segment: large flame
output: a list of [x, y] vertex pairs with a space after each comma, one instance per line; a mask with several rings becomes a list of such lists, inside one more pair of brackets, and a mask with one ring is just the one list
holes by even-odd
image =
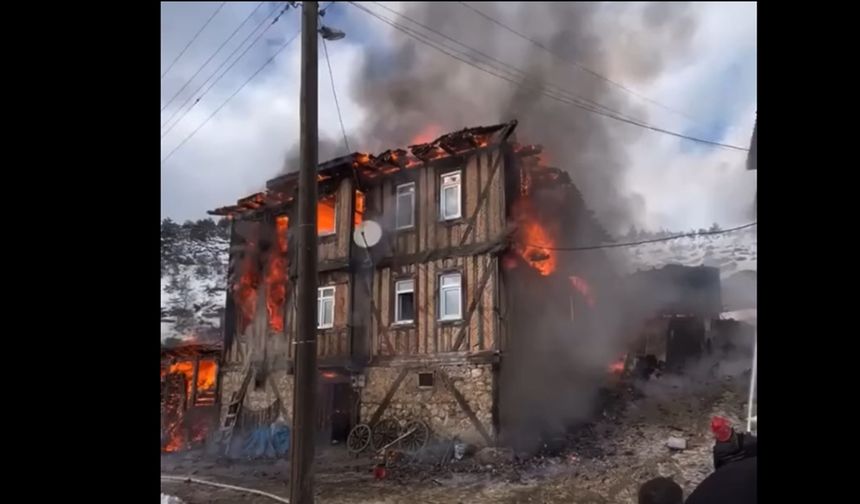
[[276, 221], [276, 228], [278, 249], [271, 254], [268, 266], [266, 277], [267, 296], [266, 303], [269, 325], [274, 332], [282, 332], [284, 328], [284, 317], [283, 308], [286, 297], [287, 279], [287, 235], [289, 220], [287, 216], [277, 216]]
[[523, 196], [514, 203], [514, 214], [517, 220], [520, 236], [515, 248], [517, 252], [530, 266], [534, 268], [543, 276], [548, 276], [556, 270], [556, 255], [551, 249], [555, 246], [555, 242], [549, 232], [541, 223], [529, 199]]
[[335, 208], [336, 198], [334, 194], [322, 197], [317, 205], [317, 229], [318, 235], [323, 235], [335, 233]]
[[[164, 448], [164, 452], [174, 452], [185, 448], [188, 443], [198, 443], [204, 441], [208, 432], [208, 424], [204, 422], [199, 422], [191, 426], [191, 439], [187, 441], [183, 424], [185, 406], [174, 402], [174, 415], [166, 429], [169, 438]], [[214, 391], [216, 383], [217, 371], [217, 363], [213, 360], [200, 360], [198, 365], [197, 386], [198, 397], [202, 392]], [[165, 371], [169, 374], [179, 374], [185, 376], [186, 392], [186, 397], [191, 398], [194, 375], [194, 361], [187, 360], [174, 363]], [[166, 373], [162, 369], [162, 374]]]

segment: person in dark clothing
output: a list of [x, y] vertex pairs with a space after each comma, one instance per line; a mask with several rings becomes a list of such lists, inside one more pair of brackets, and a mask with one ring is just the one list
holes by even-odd
[[757, 504], [757, 456], [752, 456], [745, 459], [725, 464], [710, 475], [694, 490], [684, 504]]
[[638, 504], [683, 504], [683, 491], [678, 484], [669, 478], [657, 477], [643, 484], [640, 488], [638, 494]]

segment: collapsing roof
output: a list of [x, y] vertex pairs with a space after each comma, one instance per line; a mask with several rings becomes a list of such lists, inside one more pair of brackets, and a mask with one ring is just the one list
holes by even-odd
[[[492, 148], [504, 143], [518, 124], [515, 120], [507, 123], [469, 128], [445, 134], [430, 142], [408, 146], [407, 149], [390, 149], [377, 155], [357, 152], [318, 164], [317, 174], [321, 192], [329, 191], [327, 180], [335, 181], [346, 176], [354, 176], [363, 184], [372, 184], [378, 179], [403, 170], [429, 166], [433, 163], [461, 156], [483, 148]], [[295, 197], [299, 173], [295, 171], [273, 178], [266, 183], [267, 190], [238, 200], [236, 204], [219, 208], [208, 212], [211, 215], [238, 217], [252, 217], [264, 210], [276, 210], [290, 204]], [[534, 154], [540, 148], [533, 146], [525, 146], [529, 154]]]

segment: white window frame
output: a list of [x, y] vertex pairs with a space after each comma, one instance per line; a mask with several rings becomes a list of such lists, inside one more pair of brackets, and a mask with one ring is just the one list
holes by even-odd
[[[323, 286], [318, 288], [317, 325], [317, 329], [326, 329], [334, 327], [335, 305], [336, 301], [335, 296], [336, 290], [335, 286]], [[329, 300], [331, 301], [331, 321], [327, 324], [324, 323], [324, 311], [325, 301]]]
[[[395, 224], [396, 230], [410, 229], [415, 227], [415, 182], [411, 182], [396, 186], [395, 201]], [[409, 225], [399, 225], [398, 223], [401, 210], [401, 196], [410, 196], [409, 213]]]
[[[335, 192], [332, 199], [334, 200], [333, 213], [333, 222], [331, 231], [321, 232], [318, 229], [318, 237], [323, 237], [335, 235], [337, 231], [337, 217], [338, 219], [337, 210], [337, 195]], [[319, 201], [322, 202], [322, 200]], [[319, 211], [319, 209], [316, 210]]]
[[[441, 181], [439, 198], [440, 202], [440, 220], [445, 221], [452, 220], [461, 218], [462, 214], [462, 175], [460, 171], [456, 171], [446, 173], [441, 175]], [[450, 214], [446, 213], [446, 204], [445, 191], [450, 188], [455, 188], [457, 196], [457, 212]]]
[[[402, 319], [401, 309], [401, 305], [399, 301], [399, 295], [409, 293], [413, 294], [413, 317], [415, 312], [415, 282], [413, 278], [404, 278], [395, 282], [395, 317], [394, 324], [409, 324], [414, 323], [414, 319]], [[408, 287], [404, 286], [408, 281], [411, 285]]]
[[[459, 272], [449, 272], [439, 275], [438, 282], [438, 286], [439, 320], [443, 321], [462, 320], [462, 274]], [[449, 291], [456, 291], [458, 295], [457, 314], [446, 314], [445, 295]], [[455, 284], [444, 285], [446, 277], [447, 279], [457, 278]]]

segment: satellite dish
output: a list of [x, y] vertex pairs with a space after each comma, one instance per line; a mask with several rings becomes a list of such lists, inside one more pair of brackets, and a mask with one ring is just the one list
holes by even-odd
[[356, 226], [353, 237], [355, 244], [362, 248], [367, 248], [375, 246], [380, 240], [382, 236], [382, 230], [379, 224], [371, 220], [366, 220]]

